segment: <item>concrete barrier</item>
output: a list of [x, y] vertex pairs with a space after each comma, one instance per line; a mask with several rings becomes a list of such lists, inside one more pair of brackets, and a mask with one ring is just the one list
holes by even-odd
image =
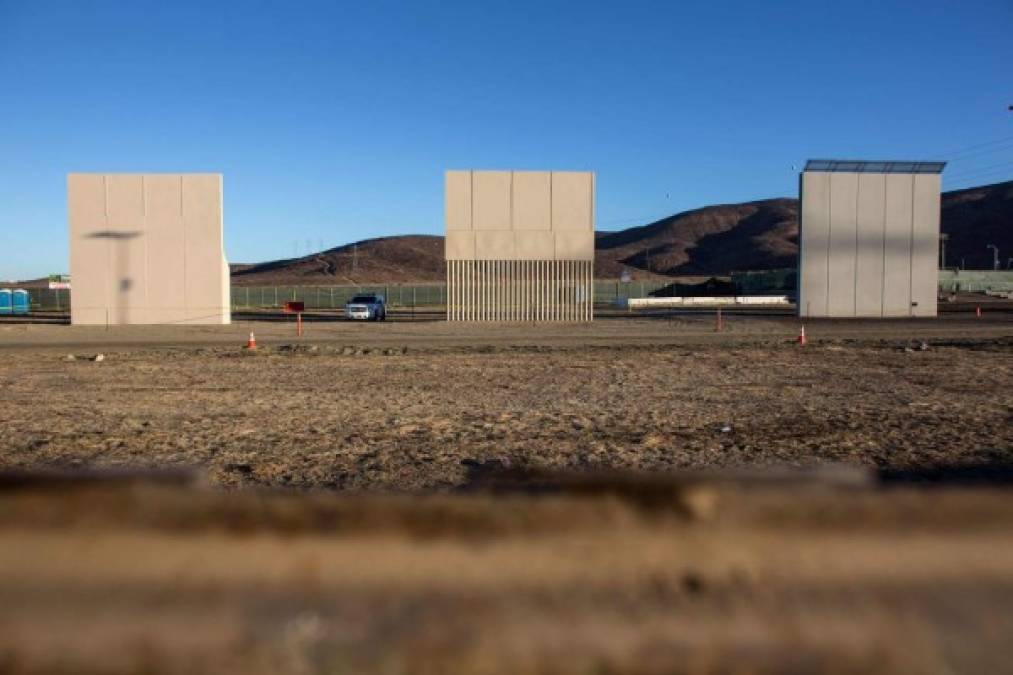
[[782, 306], [787, 307], [792, 305], [787, 295], [775, 296], [681, 296], [657, 298], [621, 298], [617, 301], [620, 307], [629, 309], [683, 307], [691, 306], [696, 307], [753, 306]]

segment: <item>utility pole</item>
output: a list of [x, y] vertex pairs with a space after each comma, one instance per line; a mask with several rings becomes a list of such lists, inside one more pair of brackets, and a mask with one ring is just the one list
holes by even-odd
[[985, 248], [993, 250], [993, 270], [999, 270], [1000, 265], [999, 250], [997, 246], [993, 244], [988, 244]]
[[945, 233], [940, 233], [940, 246], [941, 256], [940, 269], [946, 269], [946, 242], [948, 239], [949, 235]]

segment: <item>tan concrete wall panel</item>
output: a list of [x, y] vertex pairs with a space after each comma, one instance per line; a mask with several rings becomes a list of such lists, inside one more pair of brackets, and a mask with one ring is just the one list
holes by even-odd
[[552, 229], [557, 231], [562, 230], [573, 230], [584, 231], [593, 230], [593, 181], [592, 174], [587, 172], [552, 172]]
[[554, 232], [555, 242], [555, 260], [587, 260], [593, 258], [594, 253], [593, 244], [593, 237], [589, 238], [586, 233], [580, 232], [562, 232]]
[[472, 230], [472, 171], [446, 171], [445, 176], [445, 222], [447, 231]]
[[914, 176], [913, 189], [912, 239], [911, 250], [911, 311], [913, 316], [935, 316], [937, 312], [940, 202], [941, 178], [938, 174], [918, 174]]
[[512, 226], [513, 230], [534, 230], [547, 231], [552, 229], [551, 214], [551, 172], [515, 172], [513, 179], [513, 206], [512, 211], [513, 217]]
[[[565, 259], [592, 260], [594, 251], [594, 177], [592, 173], [558, 172], [450, 171], [445, 176], [445, 215], [448, 234], [468, 230], [469, 224], [474, 232], [512, 233], [509, 238], [500, 234], [478, 240], [472, 255], [485, 260], [512, 260], [516, 259], [551, 260], [562, 254]], [[464, 259], [469, 255], [465, 238], [446, 243], [445, 256], [447, 260]], [[567, 232], [573, 235], [560, 238], [552, 235], [559, 232]]]
[[183, 268], [185, 238], [182, 208], [182, 178], [177, 175], [149, 175], [144, 178], [146, 213], [146, 238], [149, 249], [148, 262], [148, 292], [147, 305], [154, 317], [160, 317], [163, 322], [178, 323], [186, 318], [185, 283], [163, 283], [163, 280], [179, 279]]
[[220, 310], [220, 295], [222, 250], [221, 201], [221, 176], [189, 174], [182, 177], [183, 212], [185, 244], [184, 271], [187, 321], [211, 321]]
[[445, 241], [445, 256], [447, 260], [470, 260], [475, 259], [475, 236], [474, 232], [468, 231], [447, 231]]
[[[68, 176], [68, 217], [70, 248], [70, 271], [73, 281], [72, 323], [104, 324], [106, 320], [108, 305], [109, 243], [108, 239], [94, 237], [93, 235], [107, 230], [105, 210], [105, 176], [74, 174]], [[93, 273], [86, 273], [93, 268]]]
[[911, 266], [910, 268], [913, 183], [913, 176], [909, 174], [887, 174], [886, 179], [886, 195], [885, 204], [883, 316], [894, 317], [910, 316], [910, 298]]
[[206, 323], [229, 323], [229, 271], [223, 252], [221, 176], [214, 175], [71, 174], [68, 178], [68, 215], [73, 286], [72, 324]]
[[517, 236], [515, 240], [515, 251], [517, 260], [550, 260], [555, 258], [555, 240], [553, 231], [527, 231], [521, 236]]
[[517, 258], [513, 231], [475, 231], [475, 258], [481, 260], [513, 260]]
[[799, 311], [802, 316], [826, 316], [827, 306], [828, 248], [830, 226], [829, 221], [830, 173], [803, 172], [800, 183], [801, 201], [799, 245], [800, 249], [799, 266]]
[[857, 250], [855, 270], [856, 280], [856, 315], [861, 316], [882, 316], [884, 245], [885, 174], [866, 173], [859, 175], [859, 196], [857, 220]]
[[511, 173], [507, 171], [476, 171], [472, 173], [473, 219], [473, 226], [475, 230], [511, 230]]
[[145, 229], [143, 177], [139, 175], [113, 174], [106, 177], [107, 220], [110, 249], [112, 281], [113, 286], [109, 289], [112, 299], [110, 321], [116, 324], [147, 323], [147, 266], [148, 246]]

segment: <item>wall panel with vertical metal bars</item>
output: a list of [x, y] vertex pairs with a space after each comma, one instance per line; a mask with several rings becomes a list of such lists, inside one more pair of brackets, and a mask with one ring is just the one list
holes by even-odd
[[592, 321], [595, 193], [595, 178], [592, 172], [520, 171], [447, 171], [445, 178], [445, 253], [448, 295], [447, 320], [455, 321]]
[[593, 262], [581, 260], [447, 260], [447, 321], [559, 321], [584, 322], [593, 320]]

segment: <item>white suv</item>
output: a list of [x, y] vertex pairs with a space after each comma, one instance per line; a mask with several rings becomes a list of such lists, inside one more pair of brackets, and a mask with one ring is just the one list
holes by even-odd
[[364, 320], [383, 321], [386, 317], [386, 311], [385, 300], [382, 295], [374, 294], [361, 294], [353, 297], [345, 306], [345, 314], [348, 319], [355, 320]]

